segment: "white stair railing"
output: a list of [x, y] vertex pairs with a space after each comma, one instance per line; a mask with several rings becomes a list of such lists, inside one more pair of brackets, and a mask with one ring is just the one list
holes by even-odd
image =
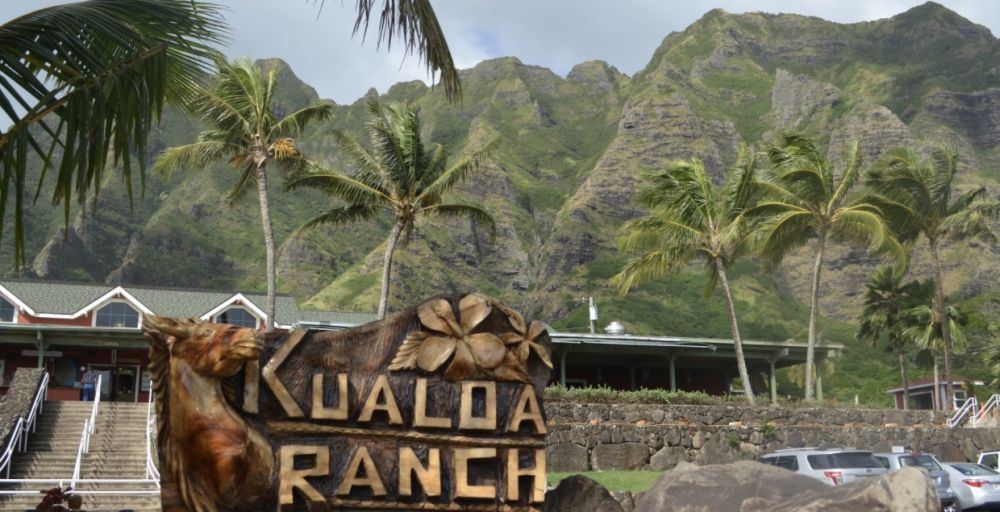
[[994, 394], [980, 407], [976, 414], [972, 416], [971, 420], [972, 426], [976, 427], [977, 426], [988, 418], [990, 412], [1000, 405], [1000, 395]]
[[987, 420], [991, 412], [995, 409], [1000, 408], [1000, 394], [994, 394], [985, 402], [981, 405], [976, 397], [969, 397], [955, 413], [952, 417], [947, 420], [947, 425], [952, 428], [965, 424], [967, 420], [971, 427], [977, 427], [981, 423]]
[[146, 473], [145, 478], [155, 482], [157, 487], [159, 486], [160, 475], [153, 455], [154, 451], [152, 440], [153, 433], [156, 426], [156, 418], [152, 411], [153, 397], [153, 384], [151, 380], [150, 385], [150, 389], [148, 397], [146, 425]]
[[38, 416], [42, 411], [44, 400], [50, 375], [46, 372], [43, 372], [42, 378], [31, 407], [26, 418], [20, 416], [11, 432], [11, 436], [3, 452], [0, 456], [0, 469], [9, 479], [14, 451], [23, 452], [27, 449], [28, 435], [36, 431], [36, 425]]
[[966, 416], [970, 415], [974, 418], [977, 414], [979, 410], [978, 405], [978, 401], [976, 397], [969, 397], [955, 413], [952, 417], [946, 420], [947, 425], [951, 428], [955, 428], [957, 426], [962, 424], [965, 420]]
[[90, 439], [96, 429], [96, 422], [98, 410], [100, 404], [102, 383], [102, 375], [99, 375], [95, 388], [93, 404], [90, 417], [85, 421], [79, 444], [72, 477], [70, 483], [70, 489], [75, 488], [78, 480], [80, 480], [81, 463], [83, 455], [89, 453]]

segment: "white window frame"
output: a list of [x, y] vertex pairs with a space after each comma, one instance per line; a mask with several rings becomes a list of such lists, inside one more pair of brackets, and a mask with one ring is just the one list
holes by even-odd
[[[142, 324], [143, 310], [128, 300], [123, 298], [114, 298], [105, 301], [98, 305], [92, 308], [92, 317], [91, 326], [97, 328], [126, 329], [133, 329], [140, 328]], [[111, 326], [97, 326], [98, 311], [112, 304], [113, 303], [123, 303], [125, 304], [136, 312], [138, 317], [137, 324], [133, 326], [123, 326], [119, 327]]]
[[212, 317], [212, 321], [216, 323], [223, 323], [221, 320], [221, 316], [225, 313], [231, 310], [236, 309], [242, 310], [248, 314], [256, 320], [254, 328], [260, 328], [261, 323], [263, 322], [262, 318], [257, 315], [249, 308], [243, 305], [239, 304], [233, 304], [219, 312]]
[[200, 317], [203, 320], [213, 319], [219, 313], [231, 306], [237, 306], [246, 308], [256, 317], [260, 320], [265, 320], [265, 324], [270, 323], [276, 327], [289, 327], [272, 322], [268, 322], [267, 316], [264, 311], [259, 308], [251, 301], [241, 293], [237, 293], [215, 307]]

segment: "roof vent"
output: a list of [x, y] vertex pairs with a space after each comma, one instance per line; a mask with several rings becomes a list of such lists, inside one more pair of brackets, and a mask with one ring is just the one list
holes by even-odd
[[613, 321], [605, 328], [606, 334], [617, 335], [625, 335], [625, 329], [622, 323], [618, 321]]

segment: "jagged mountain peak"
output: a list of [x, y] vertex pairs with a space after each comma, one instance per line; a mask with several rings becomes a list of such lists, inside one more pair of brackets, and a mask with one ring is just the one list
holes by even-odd
[[981, 38], [989, 40], [996, 40], [989, 29], [966, 18], [960, 14], [937, 2], [929, 1], [884, 20], [895, 28], [906, 30], [916, 30], [936, 32], [942, 31], [947, 32], [953, 32], [968, 38]]
[[276, 70], [276, 80], [278, 91], [276, 99], [279, 103], [292, 109], [298, 109], [319, 101], [320, 97], [315, 88], [301, 80], [288, 63], [280, 58], [257, 59], [257, 64], [266, 71]]

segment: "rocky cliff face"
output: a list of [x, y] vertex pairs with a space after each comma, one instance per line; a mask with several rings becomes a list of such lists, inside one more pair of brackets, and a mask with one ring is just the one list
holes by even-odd
[[[448, 104], [440, 91], [416, 82], [398, 84], [381, 96], [387, 100], [412, 102], [420, 107], [428, 138], [458, 153], [475, 137], [500, 137], [494, 160], [457, 192], [461, 198], [482, 203], [496, 215], [499, 229], [493, 239], [465, 221], [423, 223], [399, 256], [392, 306], [400, 306], [428, 294], [478, 289], [572, 329], [586, 326], [571, 299], [594, 294], [604, 309], [636, 332], [725, 335], [723, 310], [692, 304], [706, 282], [697, 273], [685, 273], [622, 300], [607, 282], [625, 260], [614, 250], [623, 222], [644, 214], [632, 201], [642, 175], [676, 159], [699, 158], [720, 181], [742, 143], [756, 147], [784, 130], [803, 130], [825, 143], [835, 163], [851, 141], [858, 141], [868, 164], [890, 146], [953, 143], [963, 151], [963, 184], [990, 183], [1000, 159], [999, 44], [986, 30], [935, 4], [926, 4], [887, 20], [848, 25], [795, 15], [709, 13], [683, 32], [667, 35], [646, 68], [631, 78], [599, 60], [576, 65], [565, 78], [513, 58], [492, 59], [462, 72], [466, 98], [460, 104]], [[132, 206], [112, 182], [98, 204], [98, 216], [76, 216], [67, 238], [57, 231], [58, 216], [41, 203], [33, 210], [34, 272], [41, 277], [220, 288], [263, 288], [264, 276], [259, 217], [253, 197], [232, 208], [221, 202], [235, 175], [223, 164], [204, 171], [151, 179], [145, 197]], [[294, 230], [331, 203], [318, 193], [284, 193], [279, 173], [272, 179], [275, 227], [280, 245], [279, 287], [314, 308], [372, 309], [376, 302], [388, 219], [301, 234]], [[737, 298], [752, 337], [790, 337], [802, 334], [797, 320], [808, 285], [808, 254], [803, 250], [773, 274], [753, 265], [736, 273]], [[833, 247], [824, 292], [824, 313], [843, 320], [855, 316], [861, 282], [876, 262], [857, 247]], [[330, 130], [341, 127], [361, 132], [366, 117], [362, 100], [337, 107], [333, 120], [312, 127], [299, 143], [313, 157], [335, 167], [341, 166]], [[998, 261], [991, 249], [961, 242], [947, 250], [949, 291], [958, 292]], [[291, 109], [317, 99], [314, 89], [298, 80], [283, 62], [264, 62], [280, 69], [279, 109]], [[153, 149], [189, 142], [196, 128], [191, 121], [171, 115], [158, 132]], [[927, 268], [918, 254], [915, 270]], [[688, 309], [696, 322], [684, 325]]]

